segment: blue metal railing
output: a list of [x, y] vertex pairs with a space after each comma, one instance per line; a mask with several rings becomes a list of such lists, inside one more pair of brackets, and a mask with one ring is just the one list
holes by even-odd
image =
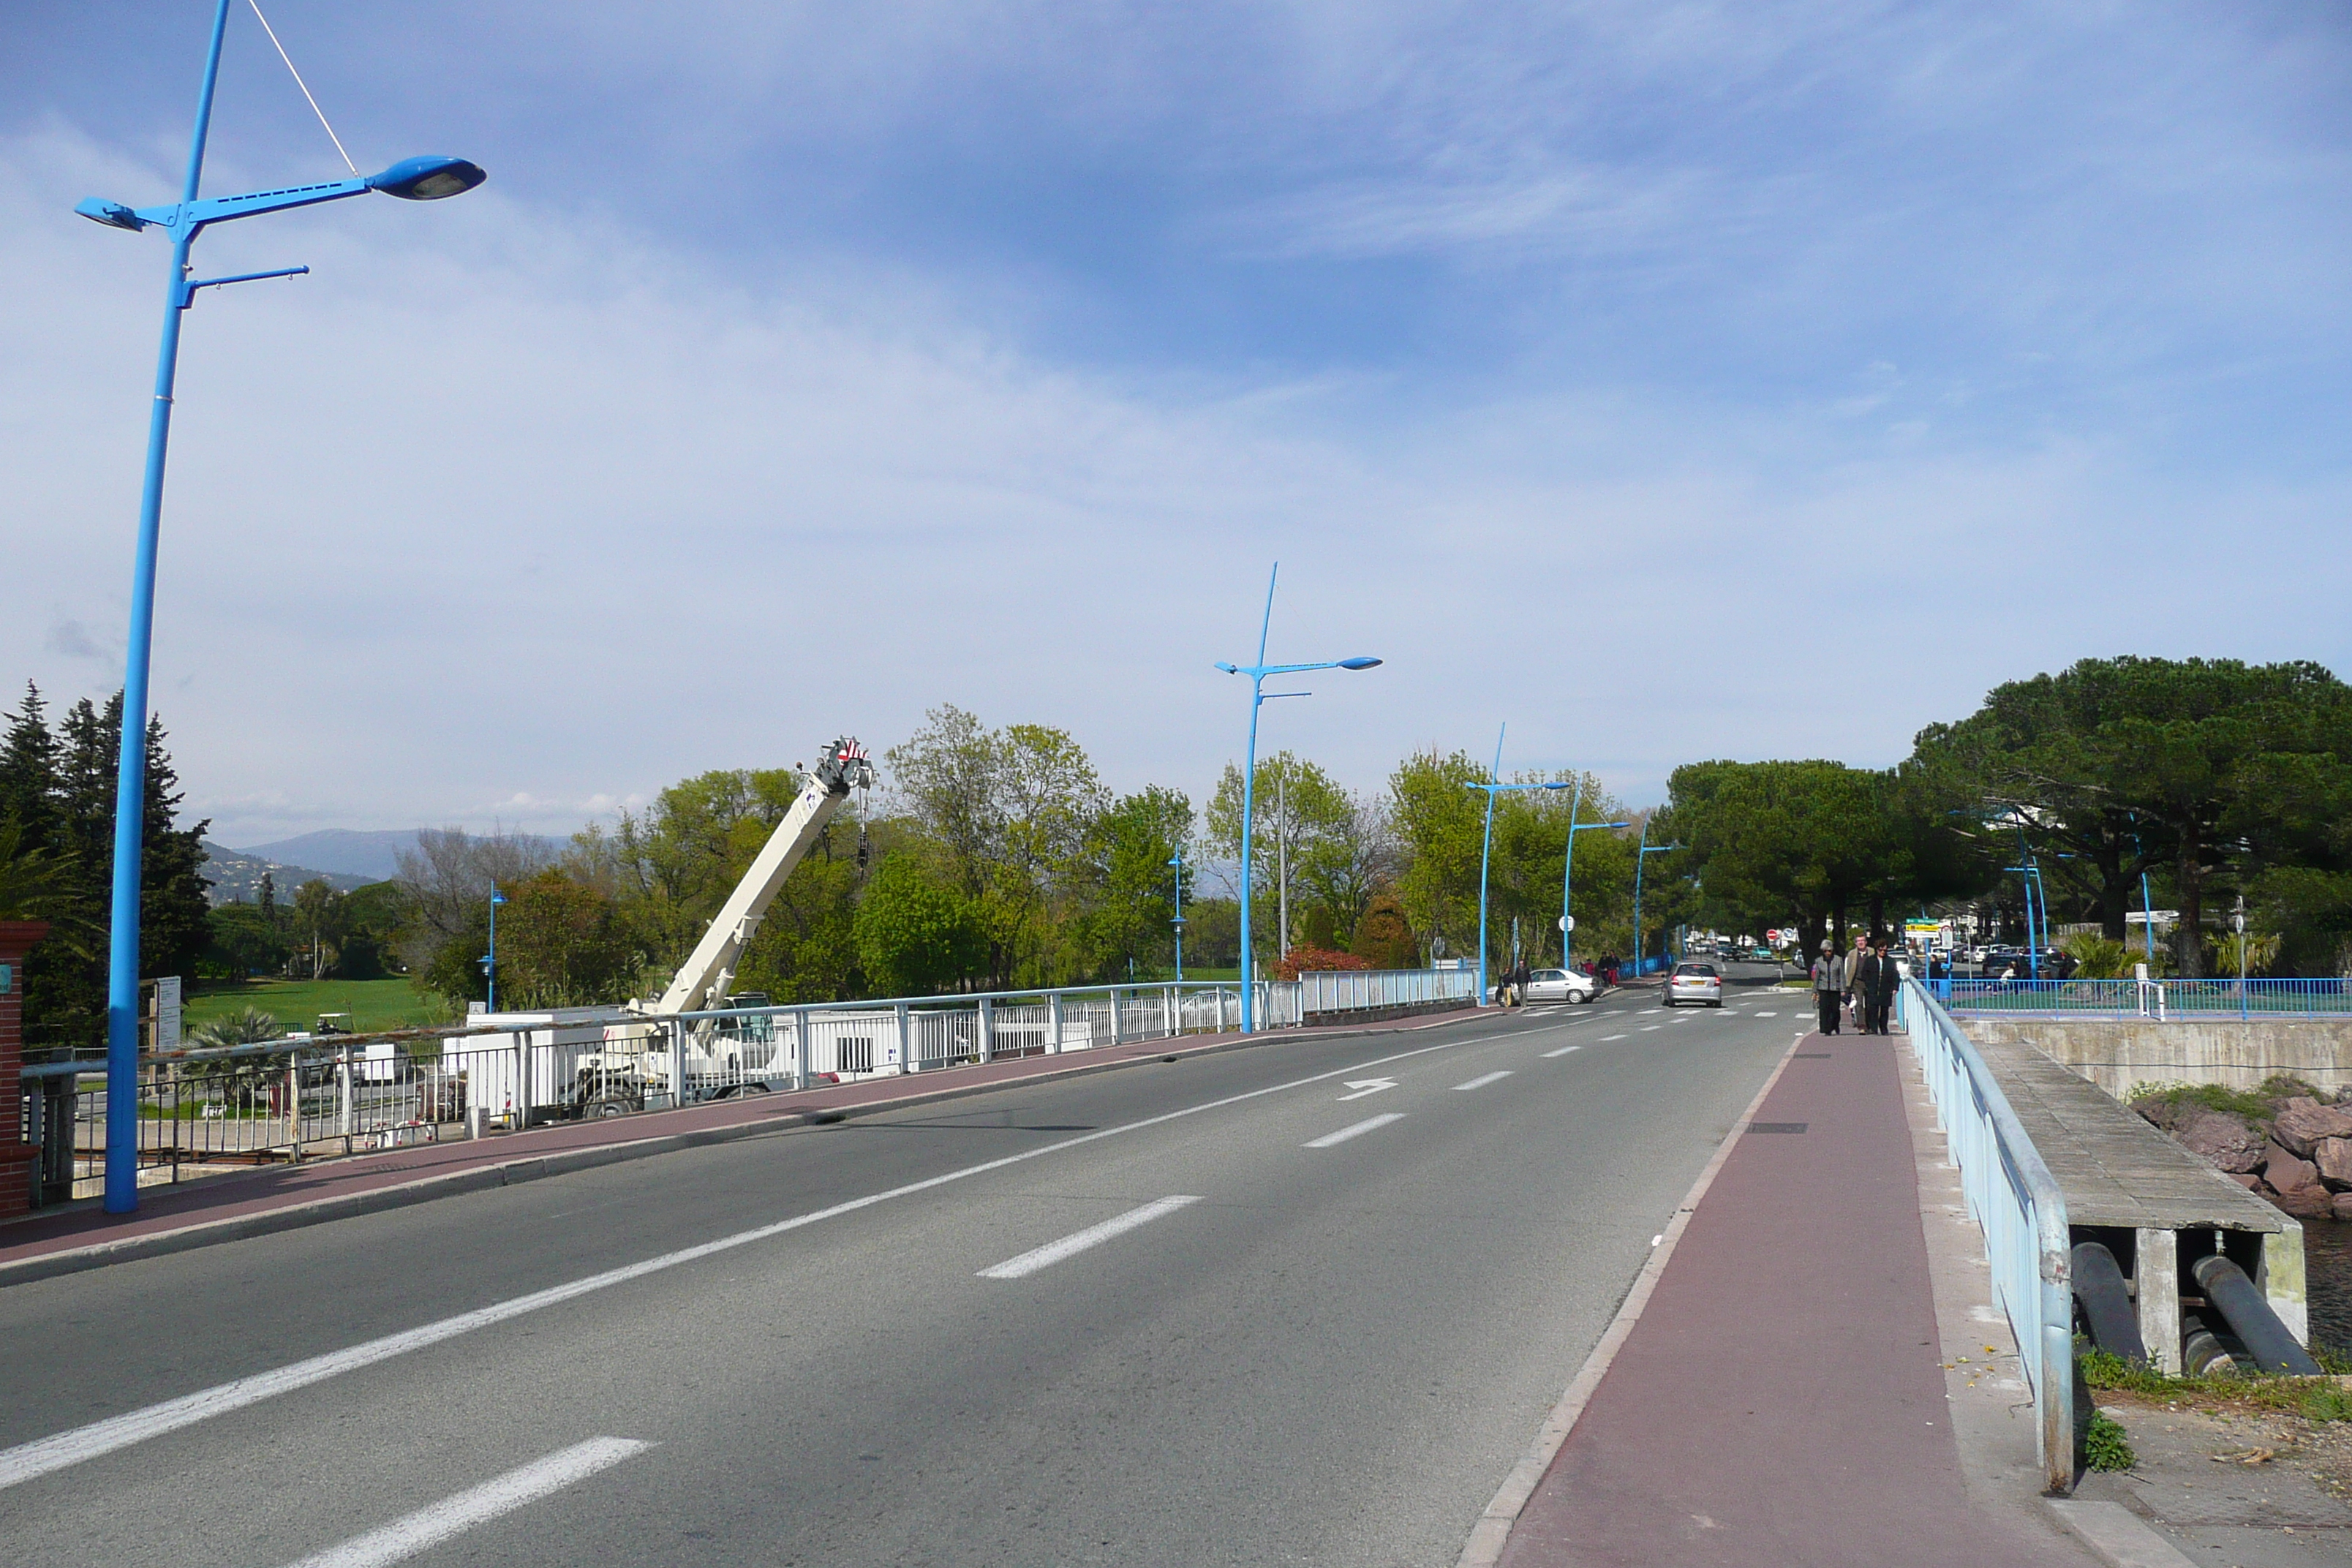
[[2171, 1020], [2184, 1018], [2295, 1018], [2352, 1015], [2352, 979], [2315, 978], [2164, 980], [2102, 979], [2044, 980], [1938, 979], [1928, 984], [1936, 998], [1952, 1012], [1966, 1016], [2031, 1016]]
[[1901, 995], [1901, 1017], [1920, 1062], [1971, 1212], [1984, 1236], [1997, 1302], [2008, 1318], [2037, 1410], [2037, 1442], [2049, 1491], [2071, 1489], [2074, 1465], [2071, 1239], [2063, 1194], [2030, 1141], [1986, 1064], [1953, 1019], [1917, 980], [1906, 980]]

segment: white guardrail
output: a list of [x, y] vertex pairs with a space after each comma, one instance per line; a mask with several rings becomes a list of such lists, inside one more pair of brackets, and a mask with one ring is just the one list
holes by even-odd
[[1997, 1303], [2009, 1320], [2037, 1412], [2037, 1445], [2049, 1492], [2072, 1490], [2075, 1458], [2074, 1344], [2069, 1224], [2063, 1196], [1982, 1058], [1949, 1015], [1916, 980], [1906, 979], [1902, 989], [1901, 1016], [1922, 1068], [1970, 1210], [1984, 1236]]

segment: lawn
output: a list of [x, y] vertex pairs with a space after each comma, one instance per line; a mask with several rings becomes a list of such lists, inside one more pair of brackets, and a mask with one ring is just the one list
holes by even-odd
[[238, 984], [210, 984], [184, 1004], [184, 1030], [251, 1005], [269, 1014], [289, 1032], [312, 1029], [320, 1013], [351, 1013], [352, 1031], [368, 1032], [417, 1026], [437, 1022], [436, 1001], [419, 994], [404, 977], [362, 981], [332, 980], [314, 981], [257, 980]]

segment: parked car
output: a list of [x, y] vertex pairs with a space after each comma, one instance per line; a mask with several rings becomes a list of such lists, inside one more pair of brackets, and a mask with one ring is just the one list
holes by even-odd
[[1670, 1008], [1685, 1001], [1720, 1007], [1722, 1004], [1722, 979], [1715, 964], [1685, 961], [1676, 965], [1662, 990], [1661, 1004]]
[[1527, 1002], [1564, 1002], [1589, 1003], [1594, 1000], [1599, 988], [1593, 978], [1576, 971], [1553, 968], [1532, 970], [1529, 974], [1526, 998]]

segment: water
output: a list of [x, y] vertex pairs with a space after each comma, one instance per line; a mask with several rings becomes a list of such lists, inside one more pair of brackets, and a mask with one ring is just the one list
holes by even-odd
[[2343, 1353], [2352, 1353], [2352, 1222], [2304, 1220], [2311, 1341]]

